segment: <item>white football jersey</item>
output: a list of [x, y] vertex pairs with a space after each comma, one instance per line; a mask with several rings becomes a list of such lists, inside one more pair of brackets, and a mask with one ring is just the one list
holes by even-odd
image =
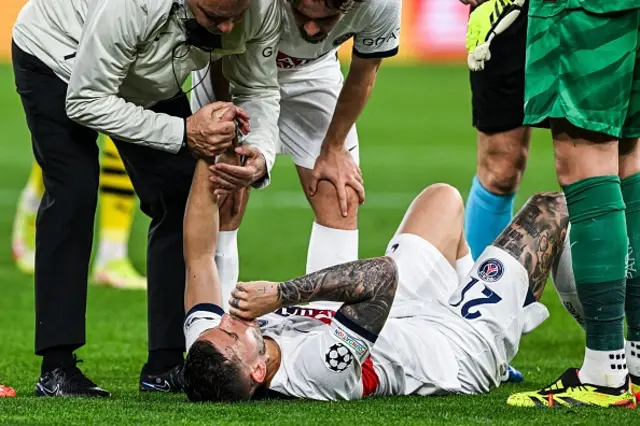
[[[340, 314], [330, 310], [321, 310], [304, 307], [291, 307], [263, 316], [258, 321], [263, 335], [277, 341], [281, 351], [281, 364], [265, 395], [269, 397], [299, 398], [318, 400], [354, 400], [370, 396], [418, 394], [422, 395], [441, 394], [459, 391], [459, 383], [456, 378], [458, 372], [455, 355], [441, 332], [426, 321], [413, 318], [390, 318], [379, 336], [372, 335]], [[198, 305], [187, 314], [184, 331], [186, 338], [187, 350], [203, 331], [218, 326], [222, 309], [212, 305]]]
[[358, 3], [338, 21], [325, 40], [318, 43], [309, 43], [302, 38], [296, 23], [293, 7], [288, 0], [279, 0], [284, 8], [283, 19], [283, 32], [278, 50], [277, 62], [280, 69], [294, 69], [308, 64], [327, 55], [335, 54], [340, 45], [353, 38], [354, 42], [353, 52], [355, 56], [366, 58], [381, 58], [393, 56], [398, 52], [400, 32], [402, 0], [366, 0]]

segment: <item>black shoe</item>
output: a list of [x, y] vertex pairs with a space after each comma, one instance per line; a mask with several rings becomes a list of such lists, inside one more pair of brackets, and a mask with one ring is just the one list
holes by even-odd
[[142, 392], [182, 392], [183, 388], [183, 384], [182, 365], [180, 364], [163, 373], [157, 374], [150, 374], [146, 372], [146, 364], [143, 368], [141, 373], [139, 390]]
[[36, 386], [35, 392], [37, 396], [46, 396], [50, 397], [57, 396], [80, 397], [110, 397], [111, 393], [101, 388], [85, 376], [79, 368], [75, 364], [82, 361], [74, 358], [74, 365], [67, 367], [59, 367], [50, 372], [42, 374]]

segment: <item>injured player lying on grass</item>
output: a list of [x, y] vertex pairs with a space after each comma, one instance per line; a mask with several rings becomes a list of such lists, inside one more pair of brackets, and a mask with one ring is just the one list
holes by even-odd
[[[193, 201], [188, 204], [185, 225], [185, 255], [188, 274], [185, 301], [186, 316], [184, 328], [188, 353], [184, 368], [185, 392], [191, 401], [235, 401], [267, 396], [329, 400], [349, 400], [378, 395], [420, 395], [475, 394], [487, 392], [499, 385], [509, 363], [516, 354], [521, 336], [533, 330], [548, 317], [548, 311], [539, 301], [553, 261], [559, 257], [567, 230], [567, 211], [562, 193], [546, 193], [533, 196], [499, 237], [472, 266], [467, 245], [463, 237], [464, 204], [456, 188], [442, 184], [429, 186], [413, 201], [387, 249], [386, 256], [342, 264], [281, 283], [267, 281], [239, 283], [231, 296], [229, 314], [220, 309], [221, 297], [214, 261], [216, 224], [214, 211]], [[283, 308], [319, 300], [344, 302], [336, 314], [314, 318], [308, 309], [288, 309], [285, 317]], [[292, 311], [308, 315], [290, 315]]]

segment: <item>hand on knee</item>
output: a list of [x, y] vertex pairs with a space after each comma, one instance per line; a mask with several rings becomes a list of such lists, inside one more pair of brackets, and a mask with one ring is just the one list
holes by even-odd
[[336, 189], [334, 185], [326, 181], [322, 181], [318, 183], [317, 190], [313, 197], [310, 197], [310, 201], [316, 216], [316, 222], [321, 225], [329, 228], [349, 230], [357, 229], [357, 220], [359, 205], [359, 197], [356, 191], [352, 187], [346, 186], [347, 212], [347, 217], [343, 216], [341, 210]]

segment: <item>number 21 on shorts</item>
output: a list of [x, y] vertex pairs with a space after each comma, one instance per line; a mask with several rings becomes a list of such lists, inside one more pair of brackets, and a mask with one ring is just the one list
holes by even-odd
[[460, 292], [460, 300], [456, 303], [450, 303], [451, 306], [456, 308], [461, 306], [460, 313], [463, 318], [470, 320], [477, 319], [483, 315], [477, 309], [472, 311], [473, 308], [476, 308], [482, 305], [491, 304], [495, 304], [501, 301], [502, 299], [499, 295], [494, 292], [483, 283], [479, 284], [484, 287], [481, 291], [482, 296], [467, 298], [468, 292], [474, 288], [479, 283], [479, 279], [471, 277], [470, 280]]

